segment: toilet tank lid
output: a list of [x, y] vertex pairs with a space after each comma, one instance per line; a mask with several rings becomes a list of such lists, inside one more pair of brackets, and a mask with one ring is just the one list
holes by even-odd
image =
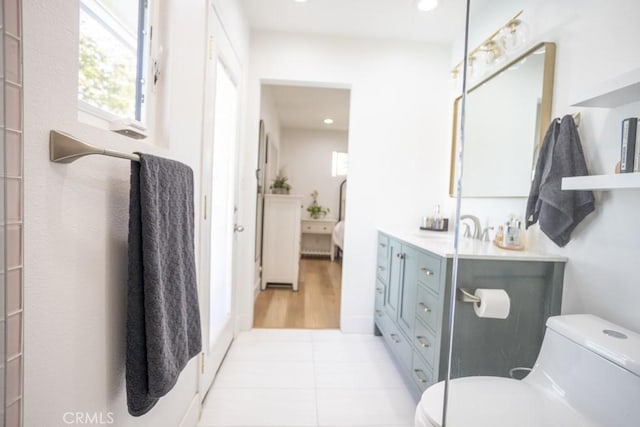
[[585, 348], [616, 364], [640, 377], [640, 334], [619, 326], [593, 315], [583, 314], [550, 317], [547, 321], [547, 327]]

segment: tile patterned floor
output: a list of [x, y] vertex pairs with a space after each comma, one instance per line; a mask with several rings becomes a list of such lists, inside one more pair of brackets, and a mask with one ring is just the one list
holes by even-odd
[[293, 330], [255, 329], [237, 336], [204, 403], [199, 427], [260, 427], [311, 426], [334, 427], [342, 426], [365, 427], [412, 427], [416, 403], [404, 384], [380, 337], [346, 334], [336, 330]]

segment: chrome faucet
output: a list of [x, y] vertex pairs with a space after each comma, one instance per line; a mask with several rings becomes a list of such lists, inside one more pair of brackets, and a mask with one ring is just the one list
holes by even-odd
[[474, 239], [481, 239], [482, 230], [479, 218], [473, 215], [460, 215], [460, 221], [467, 219], [470, 219], [473, 223], [473, 231], [471, 234], [468, 224], [464, 224], [466, 225], [464, 236], [466, 237], [470, 237]]

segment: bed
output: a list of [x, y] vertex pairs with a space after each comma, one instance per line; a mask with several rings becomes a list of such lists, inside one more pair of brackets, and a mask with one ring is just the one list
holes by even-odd
[[344, 251], [344, 221], [339, 221], [335, 226], [333, 230], [332, 236], [333, 246], [333, 253], [335, 253], [336, 247], [340, 249], [340, 251]]
[[335, 226], [332, 235], [332, 253], [334, 254], [338, 253], [339, 257], [341, 257], [344, 250], [344, 225], [346, 202], [346, 179], [340, 184], [339, 201], [338, 221]]

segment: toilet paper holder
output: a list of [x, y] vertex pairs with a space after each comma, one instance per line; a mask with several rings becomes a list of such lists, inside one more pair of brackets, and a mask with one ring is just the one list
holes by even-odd
[[459, 301], [473, 303], [480, 303], [481, 299], [468, 290], [464, 288], [457, 288], [457, 298]]

